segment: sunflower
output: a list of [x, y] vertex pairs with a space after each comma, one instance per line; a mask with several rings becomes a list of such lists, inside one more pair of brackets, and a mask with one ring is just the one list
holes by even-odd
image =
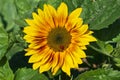
[[32, 12], [33, 19], [26, 19], [25, 21], [27, 22], [28, 26], [25, 27], [23, 32], [27, 35], [24, 36], [24, 38], [29, 44], [27, 49], [26, 50], [25, 48], [26, 52], [25, 56], [30, 56], [28, 63], [33, 63], [33, 68], [34, 70], [39, 69], [40, 74], [41, 73], [46, 71], [51, 70], [51, 71], [54, 76], [59, 69], [60, 69], [68, 75], [70, 76], [70, 69], [73, 68], [78, 68], [78, 64], [82, 64], [82, 58], [86, 58], [86, 55], [84, 51], [82, 50], [86, 50], [86, 45], [89, 45], [89, 42], [92, 42], [97, 40], [91, 35], [93, 32], [89, 30], [88, 31], [88, 26], [87, 24], [83, 24], [83, 22], [82, 18], [79, 17], [82, 11], [82, 8], [78, 8], [73, 11], [69, 14], [68, 13], [68, 8], [67, 6], [63, 1], [58, 8], [57, 7], [57, 11], [54, 7], [50, 5], [44, 4], [44, 10], [38, 9], [38, 13]]

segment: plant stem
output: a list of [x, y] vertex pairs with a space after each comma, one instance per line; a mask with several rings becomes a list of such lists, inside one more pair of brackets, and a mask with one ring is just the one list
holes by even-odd
[[107, 55], [107, 56], [111, 57], [113, 56], [109, 55], [101, 50], [91, 45], [88, 46], [90, 47], [96, 51], [105, 55]]

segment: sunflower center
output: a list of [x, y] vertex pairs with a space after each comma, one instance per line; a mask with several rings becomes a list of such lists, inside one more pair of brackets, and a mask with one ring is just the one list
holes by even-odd
[[70, 33], [65, 29], [67, 28], [62, 27], [59, 27], [52, 29], [49, 33], [47, 38], [48, 44], [50, 48], [57, 52], [58, 51], [62, 52], [63, 51], [68, 48], [68, 47], [71, 42], [71, 37]]

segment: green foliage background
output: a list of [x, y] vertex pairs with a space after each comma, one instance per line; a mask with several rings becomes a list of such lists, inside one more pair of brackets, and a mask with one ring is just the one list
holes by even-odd
[[[0, 80], [59, 80], [109, 80], [120, 80], [120, 28], [120, 0], [0, 0]], [[58, 72], [56, 76], [52, 76], [50, 72], [49, 71], [42, 74], [41, 74], [36, 70], [37, 71], [32, 70], [31, 66], [32, 65], [27, 63], [29, 57], [25, 57], [24, 54], [25, 54], [24, 50], [27, 46], [27, 44], [23, 39], [24, 34], [22, 31], [26, 24], [24, 20], [24, 19], [28, 18], [32, 18], [31, 12], [37, 12], [37, 8], [43, 8], [43, 4], [50, 4], [56, 8], [58, 7], [61, 2], [65, 2], [68, 5], [69, 9], [69, 13], [73, 10], [79, 7], [83, 7], [83, 11], [80, 17], [82, 17], [85, 23], [89, 24], [89, 29], [94, 31], [94, 35], [98, 40], [99, 41], [90, 44], [85, 52], [88, 55], [87, 60], [88, 61], [83, 64], [79, 66], [84, 70], [87, 68], [87, 71], [86, 71], [71, 70], [72, 74], [70, 78], [61, 71]]]

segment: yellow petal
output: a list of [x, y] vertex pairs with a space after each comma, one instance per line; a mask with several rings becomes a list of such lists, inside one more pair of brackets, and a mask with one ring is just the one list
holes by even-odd
[[70, 67], [69, 66], [65, 61], [62, 67], [62, 71], [66, 73], [67, 73], [68, 77], [69, 76], [71, 75], [70, 71]]
[[89, 45], [89, 41], [84, 38], [78, 38], [79, 43], [76, 43], [80, 46]]
[[68, 16], [68, 8], [66, 4], [65, 3], [61, 3], [57, 10], [58, 17], [58, 21], [59, 27], [64, 27], [66, 21]]
[[27, 43], [33, 42], [34, 38], [34, 37], [27, 35], [26, 35], [22, 38], [26, 40], [26, 42], [29, 42]]
[[41, 42], [46, 40], [47, 38], [47, 36], [42, 36], [40, 37], [39, 35], [39, 37], [27, 35], [26, 35], [22, 38], [26, 40], [26, 42], [31, 43], [37, 44], [35, 43], [40, 42], [41, 44]]
[[36, 54], [38, 53], [34, 54], [30, 57], [29, 62], [30, 63], [32, 63], [40, 61], [42, 59], [40, 54]]
[[41, 56], [42, 59], [39, 61], [34, 63], [33, 65], [33, 69], [37, 69], [37, 68], [45, 65], [46, 64], [50, 63], [51, 65], [51, 61], [53, 57], [52, 54], [52, 50], [49, 50], [48, 53], [45, 53], [42, 55]]
[[45, 21], [43, 21], [44, 19], [42, 16], [44, 15], [40, 16], [34, 12], [32, 13], [34, 20], [34, 24], [38, 25], [37, 26], [33, 26], [38, 30], [42, 29], [48, 31], [49, 27], [47, 29], [46, 26], [47, 28]]
[[82, 26], [83, 22], [82, 18], [79, 18], [79, 20], [76, 26], [75, 25], [75, 29], [80, 28]]
[[73, 11], [72, 12], [69, 16], [68, 20], [69, 18], [69, 20], [74, 19], [79, 17], [82, 11], [82, 8], [78, 8]]
[[43, 40], [45, 41], [39, 41], [37, 42], [36, 40], [36, 44], [34, 40], [34, 43], [32, 43], [28, 46], [29, 48], [38, 49], [43, 46], [47, 45], [47, 40]]
[[55, 26], [52, 16], [49, 9], [47, 5], [45, 3], [44, 7], [44, 11], [45, 17], [46, 22], [49, 24], [51, 28], [54, 28]]
[[40, 18], [34, 11], [32, 14], [34, 21], [34, 23], [35, 21], [37, 25], [40, 25]]
[[39, 7], [38, 11], [38, 15], [44, 17], [44, 13]]
[[74, 43], [71, 43], [69, 48], [66, 50], [74, 53], [77, 55], [78, 55], [79, 58], [83, 58], [87, 56], [86, 55], [85, 52], [81, 49], [79, 45]]
[[91, 35], [84, 35], [80, 38], [83, 39], [83, 38], [90, 42], [97, 41], [96, 38]]
[[51, 63], [46, 63], [42, 65], [41, 65], [39, 69], [40, 74], [41, 73], [47, 71], [51, 68]]
[[[73, 62], [73, 68], [78, 68], [78, 64], [82, 64], [82, 62], [80, 58], [82, 58], [82, 56], [84, 57], [85, 56], [85, 53], [84, 52], [80, 51], [81, 49], [78, 45], [75, 44], [72, 44], [72, 47], [69, 48], [66, 51], [69, 52], [70, 57], [70, 55]], [[80, 50], [78, 50], [78, 47]], [[82, 53], [84, 53], [83, 55]], [[81, 53], [82, 52], [82, 53]], [[81, 54], [82, 54], [82, 55]]]
[[74, 18], [76, 19], [69, 20], [65, 25], [65, 29], [66, 27], [67, 31], [71, 31], [70, 30], [76, 27], [77, 23], [79, 23], [79, 22], [81, 18]]
[[85, 31], [86, 33], [88, 29], [88, 25], [86, 24], [83, 25], [78, 29], [80, 34], [81, 35], [85, 33]]
[[46, 28], [45, 24], [46, 25], [45, 21], [45, 17], [43, 16], [45, 16], [44, 12], [40, 9], [38, 9], [38, 15], [40, 18], [39, 19], [40, 23], [44, 26], [41, 27], [45, 26]]
[[[45, 62], [41, 60], [42, 61], [37, 62], [33, 64], [33, 69], [35, 70], [40, 67], [41, 67], [41, 64], [43, 67], [44, 63], [48, 65], [49, 64], [50, 64], [52, 63], [49, 63], [50, 61], [48, 63], [45, 63]], [[49, 55], [49, 57], [50, 57], [50, 56]], [[50, 67], [50, 66], [49, 65], [49, 67]]]
[[38, 69], [40, 67], [41, 63], [40, 61], [35, 63], [34, 63], [32, 67], [33, 67], [34, 70]]
[[70, 54], [71, 53], [67, 53], [65, 58], [65, 62], [68, 64], [70, 68], [74, 68], [73, 60]]
[[86, 46], [81, 46], [79, 47], [83, 50], [86, 50], [87, 49]]
[[40, 35], [39, 34], [39, 28], [37, 31], [35, 28], [29, 27], [25, 27], [23, 31], [23, 32], [32, 36]]
[[[42, 28], [44, 28], [48, 31], [52, 30], [51, 29], [51, 25], [47, 23], [50, 21], [48, 19], [47, 21], [48, 17], [46, 11], [42, 11], [41, 9], [38, 9], [38, 14], [40, 17], [39, 22], [41, 23], [39, 23]], [[45, 10], [46, 10], [46, 9], [45, 8]], [[46, 18], [47, 16], [47, 19]]]
[[78, 64], [82, 64], [82, 60], [80, 59], [79, 55], [75, 54], [71, 52], [70, 54], [72, 58], [74, 64], [74, 68], [78, 68]]
[[28, 56], [38, 53], [38, 51], [31, 49], [29, 49], [27, 53], [26, 52], [25, 56]]
[[51, 49], [45, 53], [41, 62], [44, 64], [44, 63], [49, 62], [50, 62], [50, 61], [53, 56], [52, 57], [53, 50]]
[[52, 55], [53, 51], [54, 50], [49, 50], [49, 51], [43, 58], [41, 62], [42, 66], [41, 64], [40, 67], [39, 72], [41, 73], [45, 71], [48, 71], [52, 66], [52, 61], [51, 61], [53, 58], [53, 53]]
[[46, 48], [39, 52], [35, 54], [33, 54], [30, 58], [28, 62], [31, 63], [37, 62], [41, 60], [42, 58], [43, 60], [43, 55], [44, 57], [49, 50], [50, 50], [49, 47], [46, 47]]
[[58, 27], [57, 14], [56, 10], [55, 9], [55, 8], [50, 5], [48, 5], [49, 10], [52, 16], [55, 26], [56, 27]]
[[75, 53], [79, 55], [80, 58], [85, 58], [86, 56], [85, 52], [82, 50], [81, 50], [79, 46], [76, 46], [76, 50]]
[[86, 34], [90, 35], [95, 32], [91, 31], [88, 30]]
[[65, 54], [64, 52], [60, 52], [60, 54], [59, 52], [57, 57], [59, 60], [58, 61], [60, 62], [56, 62], [58, 63], [54, 66], [56, 67], [52, 67], [52, 72], [54, 76], [61, 67], [63, 65]]
[[51, 71], [53, 72], [57, 72], [55, 71], [54, 70], [54, 69], [57, 65], [59, 62], [58, 63], [59, 59], [58, 61], [59, 52], [56, 52], [53, 57], [52, 67]]
[[24, 20], [31, 26], [37, 26], [34, 22], [34, 20], [26, 19]]
[[[87, 41], [83, 42], [85, 41], [80, 38], [76, 37], [71, 40], [71, 44], [75, 45], [80, 46], [81, 49], [86, 50], [87, 49], [85, 45], [88, 45], [90, 43]], [[78, 39], [77, 40], [77, 38], [78, 38]]]

